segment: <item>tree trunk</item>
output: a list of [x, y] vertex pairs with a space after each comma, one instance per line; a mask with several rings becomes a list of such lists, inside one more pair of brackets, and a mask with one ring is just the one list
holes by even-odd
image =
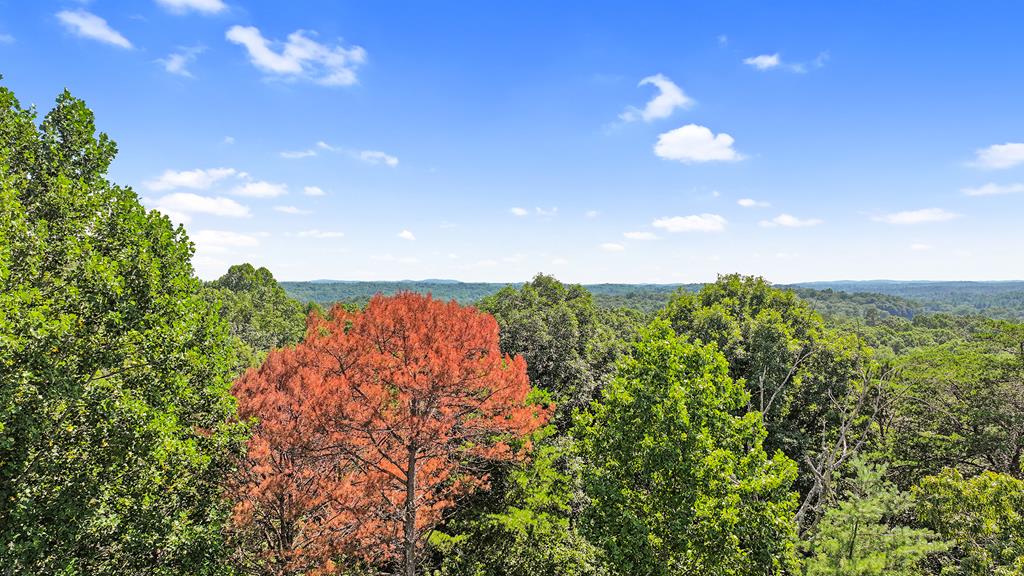
[[415, 500], [416, 490], [416, 458], [417, 448], [414, 446], [409, 448], [407, 471], [406, 494], [404, 525], [404, 576], [416, 576], [416, 547], [417, 543], [416, 524], [416, 517], [417, 509]]

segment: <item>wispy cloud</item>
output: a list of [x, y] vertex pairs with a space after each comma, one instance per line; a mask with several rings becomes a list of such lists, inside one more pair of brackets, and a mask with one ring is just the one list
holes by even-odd
[[872, 219], [879, 222], [898, 225], [910, 225], [923, 223], [942, 222], [953, 220], [959, 218], [959, 214], [938, 208], [926, 208], [924, 209], [898, 212], [874, 216]]
[[737, 200], [737, 204], [742, 207], [747, 208], [762, 208], [769, 207], [770, 203], [766, 201], [760, 201], [748, 198], [745, 198]]
[[261, 198], [269, 198], [281, 196], [287, 194], [287, 185], [282, 183], [273, 183], [265, 181], [250, 181], [231, 190], [231, 194], [244, 197]]
[[0, 44], [13, 44], [15, 41], [15, 37], [9, 34], [5, 33], [0, 33]]
[[558, 214], [558, 206], [549, 208], [535, 207], [536, 214], [542, 217], [552, 217]]
[[624, 237], [631, 240], [653, 240], [658, 238], [654, 233], [650, 232], [642, 231], [630, 231], [622, 233]]
[[102, 18], [85, 10], [65, 10], [57, 13], [57, 17], [67, 30], [80, 37], [95, 40], [129, 50], [133, 47], [130, 41], [112, 27]]
[[324, 231], [317, 229], [311, 229], [298, 232], [295, 236], [320, 239], [339, 238], [344, 236], [344, 232], [334, 231]]
[[289, 151], [283, 151], [278, 154], [283, 158], [288, 159], [299, 159], [318, 155], [316, 151], [312, 149], [305, 149], [307, 150]]
[[761, 54], [743, 59], [743, 63], [758, 70], [765, 71], [775, 69], [784, 70], [795, 73], [803, 73], [807, 72], [809, 67], [814, 68], [820, 68], [824, 66], [831, 56], [828, 52], [821, 52], [809, 63], [804, 63], [800, 62], [794, 63], [784, 61], [779, 53], [765, 54]]
[[311, 196], [316, 197], [321, 196], [325, 196], [326, 194], [320, 187], [316, 186], [307, 186], [303, 188], [303, 193], [307, 196]]
[[417, 240], [415, 236], [411, 231], [407, 230], [403, 230], [397, 234], [398, 237], [404, 240], [412, 241]]
[[973, 188], [965, 188], [961, 191], [968, 196], [982, 196], [1003, 195], [1024, 193], [1024, 183], [1007, 184], [1003, 185], [994, 183], [988, 183], [979, 187]]
[[801, 218], [788, 214], [781, 214], [769, 220], [764, 220], [759, 223], [762, 227], [776, 227], [797, 228], [818, 226], [823, 223], [823, 220], [815, 218]]
[[187, 189], [200, 190], [207, 189], [224, 179], [238, 174], [234, 168], [223, 168], [200, 169], [181, 171], [167, 170], [157, 178], [144, 183], [145, 188], [155, 191], [162, 191], [176, 189]]
[[609, 242], [607, 243], [603, 243], [599, 245], [600, 249], [606, 252], [621, 252], [625, 250], [625, 246], [621, 244]]
[[287, 214], [294, 215], [307, 215], [312, 213], [312, 211], [306, 209], [302, 209], [295, 206], [287, 205], [281, 205], [277, 206], [273, 206], [275, 211]]
[[640, 120], [647, 122], [668, 117], [678, 108], [686, 109], [692, 107], [696, 101], [686, 95], [684, 91], [668, 78], [661, 73], [643, 78], [637, 86], [654, 85], [658, 90], [658, 94], [648, 102], [643, 109], [630, 106], [619, 117], [622, 121], [629, 122]]
[[298, 30], [290, 34], [285, 42], [277, 42], [266, 39], [256, 27], [235, 25], [227, 31], [226, 37], [230, 42], [244, 46], [253, 65], [275, 78], [292, 80], [303, 79], [328, 86], [349, 85], [357, 83], [356, 69], [366, 61], [366, 51], [358, 46], [347, 48], [341, 45], [330, 46], [313, 40], [314, 32]]
[[663, 229], [670, 233], [689, 232], [720, 232], [724, 230], [727, 224], [727, 220], [723, 216], [716, 214], [705, 213], [693, 215], [668, 217], [658, 218], [652, 222], [652, 227]]
[[391, 167], [396, 167], [400, 163], [398, 158], [381, 151], [371, 150], [363, 150], [358, 152], [357, 157], [363, 162], [371, 164], [382, 164]]
[[195, 61], [199, 54], [206, 49], [202, 46], [196, 46], [192, 47], [183, 47], [163, 58], [156, 61], [162, 65], [167, 72], [173, 74], [185, 77], [192, 78], [193, 74], [188, 70], [188, 66]]
[[245, 218], [251, 215], [248, 207], [241, 204], [230, 198], [218, 197], [210, 197], [189, 193], [180, 192], [166, 195], [148, 202], [158, 210], [166, 214], [177, 222], [186, 223], [191, 222], [191, 214], [206, 214], [218, 216], [237, 218]]
[[659, 157], [684, 163], [700, 163], [716, 161], [734, 162], [741, 160], [745, 157], [733, 148], [734, 138], [730, 135], [725, 133], [713, 134], [711, 130], [703, 126], [693, 124], [689, 124], [660, 135], [654, 147], [654, 153]]
[[198, 250], [210, 253], [227, 253], [239, 248], [254, 248], [259, 246], [260, 242], [257, 236], [230, 231], [220, 230], [202, 230], [190, 235], [190, 239], [196, 244]]
[[204, 14], [216, 14], [222, 12], [228, 8], [222, 0], [156, 0], [158, 4], [173, 13], [180, 14], [186, 13], [192, 11]]
[[509, 209], [510, 213], [518, 217], [524, 217], [528, 215], [529, 211], [524, 208], [518, 207], [514, 207]]
[[992, 145], [986, 148], [976, 150], [976, 156], [971, 165], [978, 168], [990, 170], [995, 170], [1011, 168], [1024, 163], [1024, 143], [1008, 142], [1008, 143]]

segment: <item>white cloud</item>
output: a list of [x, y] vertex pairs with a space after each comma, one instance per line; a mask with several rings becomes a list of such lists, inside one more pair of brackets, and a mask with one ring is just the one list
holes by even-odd
[[248, 207], [241, 204], [230, 198], [201, 196], [193, 193], [172, 193], [159, 198], [152, 201], [156, 209], [170, 216], [178, 222], [187, 223], [191, 220], [190, 214], [198, 213], [227, 217], [244, 218], [251, 215]]
[[384, 164], [390, 167], [396, 167], [399, 163], [399, 159], [396, 157], [385, 153], [381, 151], [367, 150], [363, 150], [358, 153], [358, 158], [364, 162], [371, 164]]
[[823, 220], [815, 218], [809, 218], [803, 219], [787, 214], [781, 214], [770, 220], [762, 220], [759, 224], [764, 227], [784, 227], [791, 228], [812, 227], [822, 224]]
[[599, 245], [600, 249], [606, 252], [620, 252], [625, 250], [625, 248], [622, 244], [608, 242], [610, 243], [603, 243]]
[[339, 238], [344, 236], [344, 232], [334, 231], [322, 231], [318, 229], [302, 230], [296, 234], [298, 237], [322, 239]]
[[729, 40], [728, 36], [724, 34], [721, 34], [717, 36], [718, 45], [723, 46], [727, 46], [729, 42]]
[[523, 208], [519, 207], [513, 207], [508, 211], [512, 214], [519, 217], [523, 217], [528, 215], [529, 211]]
[[312, 213], [310, 210], [298, 208], [298, 207], [287, 205], [280, 205], [278, 206], [273, 206], [275, 211], [287, 214], [296, 215], [307, 215]]
[[672, 233], [697, 231], [700, 232], [719, 232], [724, 230], [727, 224], [727, 220], [723, 217], [717, 214], [703, 213], [705, 214], [683, 216], [665, 217], [654, 220], [651, 225], [656, 228], [660, 228]]
[[654, 233], [642, 231], [632, 231], [628, 232], [624, 232], [623, 235], [626, 238], [632, 240], [653, 240], [657, 238], [657, 237]]
[[198, 55], [203, 52], [205, 48], [201, 46], [185, 47], [179, 48], [177, 52], [170, 53], [167, 57], [156, 61], [162, 65], [167, 72], [173, 74], [191, 78], [193, 77], [192, 73], [188, 70], [188, 65], [195, 61]]
[[0, 44], [11, 44], [15, 42], [15, 37], [9, 34], [3, 33], [0, 36]]
[[312, 196], [316, 197], [321, 196], [325, 196], [326, 194], [320, 187], [316, 186], [305, 186], [303, 189], [303, 193], [307, 196]]
[[546, 209], [540, 207], [536, 207], [535, 210], [538, 215], [544, 217], [552, 217], [556, 215], [558, 211], [558, 207], [554, 207]]
[[760, 208], [769, 207], [771, 203], [764, 201], [760, 201], [748, 198], [745, 198], [737, 200], [737, 204], [742, 207], [747, 208]]
[[1024, 143], [1019, 143], [1010, 142], [1003, 144], [997, 144], [976, 151], [976, 158], [971, 164], [976, 167], [984, 169], [1007, 169], [1018, 165], [1024, 163]]
[[283, 158], [288, 159], [300, 159], [302, 158], [316, 156], [316, 151], [312, 149], [305, 149], [307, 150], [291, 151], [283, 151], [278, 154]]
[[646, 122], [669, 117], [675, 109], [680, 108], [686, 109], [693, 106], [694, 100], [686, 95], [684, 91], [663, 74], [658, 74], [644, 78], [639, 82], [638, 86], [653, 85], [658, 89], [659, 93], [647, 103], [642, 110], [631, 106], [618, 117], [625, 122], [632, 122], [641, 119]]
[[728, 134], [722, 133], [715, 135], [706, 127], [693, 124], [689, 124], [660, 135], [654, 149], [655, 154], [662, 158], [679, 161], [685, 163], [697, 163], [713, 161], [738, 161], [745, 157], [732, 148], [734, 141], [733, 137]]
[[402, 239], [412, 241], [416, 239], [414, 234], [408, 230], [403, 230], [396, 235]]
[[227, 145], [231, 145], [235, 143], [235, 138], [232, 136], [225, 136], [222, 142], [222, 143]]
[[132, 49], [132, 44], [125, 37], [115, 30], [102, 18], [84, 10], [80, 9], [72, 11], [68, 10], [58, 12], [56, 16], [66, 29], [78, 36], [99, 41], [126, 49]]
[[343, 151], [339, 148], [329, 144], [324, 141], [318, 141], [316, 144], [317, 147], [321, 149], [333, 152], [338, 152]]
[[781, 66], [781, 59], [779, 53], [773, 54], [765, 54], [747, 58], [743, 60], [744, 63], [753, 67], [759, 70], [766, 70]]
[[584, 217], [588, 219], [594, 219], [598, 217], [600, 213], [596, 210], [589, 210], [584, 213]]
[[881, 215], [873, 217], [873, 220], [890, 224], [903, 225], [907, 225], [923, 223], [949, 221], [960, 217], [960, 215], [940, 208], [927, 208], [925, 209], [899, 212]]
[[222, 0], [157, 0], [157, 3], [165, 8], [172, 13], [181, 14], [193, 11], [205, 14], [216, 14], [228, 9]]
[[347, 49], [343, 45], [330, 46], [316, 42], [310, 36], [315, 34], [298, 29], [289, 35], [286, 42], [273, 42], [263, 37], [258, 28], [235, 25], [227, 31], [226, 38], [231, 42], [244, 46], [249, 54], [250, 61], [258, 68], [276, 77], [288, 79], [306, 79], [321, 85], [351, 85], [357, 83], [356, 68], [366, 61], [366, 51], [357, 45]]
[[237, 174], [236, 170], [232, 168], [213, 168], [211, 169], [198, 169], [186, 171], [179, 171], [167, 170], [156, 179], [145, 182], [144, 186], [153, 191], [161, 191], [181, 188], [202, 190], [207, 189], [221, 180]]
[[913, 251], [927, 251], [932, 249], [931, 245], [923, 243], [914, 243], [909, 247]]
[[274, 183], [263, 181], [252, 181], [232, 189], [231, 194], [244, 197], [263, 198], [271, 198], [287, 194], [287, 185], [279, 183]]
[[965, 195], [972, 196], [980, 196], [1003, 195], [1020, 193], [1024, 193], [1024, 184], [1019, 183], [1003, 185], [992, 183], [988, 183], [976, 188], [965, 188], [961, 190]]
[[230, 231], [214, 230], [202, 230], [190, 235], [190, 239], [196, 244], [197, 249], [209, 253], [225, 253], [240, 248], [251, 248], [259, 246], [260, 242], [256, 236], [243, 234]]
[[[792, 63], [784, 62], [779, 53], [772, 54], [763, 54], [743, 59], [743, 63], [762, 71], [774, 69], [782, 69], [797, 73], [805, 73], [807, 70], [807, 65], [803, 63]], [[828, 52], [821, 52], [810, 64], [817, 69], [824, 66], [829, 57]]]

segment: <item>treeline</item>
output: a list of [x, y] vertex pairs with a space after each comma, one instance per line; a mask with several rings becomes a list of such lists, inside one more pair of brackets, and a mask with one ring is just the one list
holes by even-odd
[[465, 575], [960, 575], [1024, 576], [1024, 323], [975, 316], [843, 313], [825, 319], [805, 298], [755, 277], [728, 275], [698, 289], [677, 289], [659, 306], [630, 307], [628, 289], [604, 307], [589, 289], [544, 276], [483, 295], [471, 306], [408, 292], [325, 309], [290, 298], [268, 270], [239, 264], [211, 284], [195, 279], [187, 233], [104, 176], [116, 150], [82, 102], [65, 93], [41, 123], [5, 89], [0, 91], [0, 567], [12, 574]]

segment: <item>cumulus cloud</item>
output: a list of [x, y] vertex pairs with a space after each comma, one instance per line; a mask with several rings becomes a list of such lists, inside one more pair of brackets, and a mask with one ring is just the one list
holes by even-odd
[[641, 231], [632, 231], [628, 232], [624, 232], [623, 235], [626, 238], [632, 240], [653, 240], [657, 238], [655, 234], [651, 232]]
[[759, 223], [764, 227], [782, 227], [791, 228], [812, 227], [822, 224], [823, 220], [815, 218], [807, 218], [803, 219], [789, 214], [781, 214], [770, 220], [764, 220]]
[[747, 208], [760, 208], [769, 207], [771, 203], [764, 201], [760, 201], [748, 198], [745, 198], [737, 200], [737, 204], [742, 207]]
[[678, 108], [691, 108], [695, 102], [680, 88], [668, 78], [662, 74], [657, 74], [642, 79], [637, 86], [654, 85], [658, 90], [658, 94], [647, 103], [642, 110], [631, 106], [619, 116], [622, 121], [629, 122], [640, 120], [647, 122], [668, 117]]
[[207, 15], [220, 13], [228, 8], [222, 0], [157, 0], [157, 3], [172, 13], [181, 14], [192, 11]]
[[298, 30], [290, 34], [284, 43], [267, 40], [256, 27], [235, 25], [227, 31], [226, 38], [231, 42], [245, 47], [252, 64], [273, 77], [284, 79], [305, 79], [321, 85], [351, 85], [357, 83], [356, 69], [366, 61], [366, 51], [358, 46], [347, 48], [339, 44], [334, 46], [319, 43], [311, 38], [315, 33]]
[[412, 241], [416, 239], [414, 234], [408, 230], [403, 230], [397, 234], [398, 237], [405, 240]]
[[287, 194], [287, 185], [280, 183], [273, 183], [265, 181], [250, 181], [231, 190], [231, 194], [244, 197], [261, 198], [269, 198], [281, 196]]
[[199, 169], [184, 171], [167, 170], [157, 178], [144, 183], [145, 188], [155, 191], [160, 191], [183, 188], [200, 190], [207, 189], [225, 178], [238, 174], [234, 168], [212, 168], [210, 169]]
[[684, 163], [700, 163], [714, 161], [738, 161], [745, 157], [733, 148], [734, 138], [728, 134], [722, 133], [716, 135], [708, 128], [694, 124], [689, 124], [660, 135], [654, 147], [654, 153], [659, 157]]
[[717, 214], [704, 213], [695, 215], [667, 217], [659, 218], [652, 222], [653, 227], [663, 229], [670, 233], [688, 232], [719, 232], [724, 230], [727, 224], [727, 220], [723, 217]]
[[976, 150], [976, 155], [975, 159], [971, 164], [977, 168], [993, 170], [1004, 169], [1010, 168], [1024, 163], [1024, 143], [1007, 142], [1009, 143], [992, 145], [986, 148]]
[[311, 196], [316, 197], [321, 196], [325, 196], [326, 194], [320, 187], [316, 186], [305, 186], [303, 189], [303, 193], [307, 196]]
[[296, 215], [307, 215], [312, 213], [310, 210], [304, 209], [289, 205], [278, 205], [273, 208], [275, 211], [287, 214]]
[[301, 231], [296, 234], [298, 237], [322, 239], [339, 238], [344, 236], [344, 232], [334, 231], [324, 231], [316, 229], [307, 230]]
[[961, 190], [965, 195], [972, 196], [982, 196], [1003, 195], [1024, 193], [1024, 184], [1018, 183], [1002, 185], [993, 183], [988, 183], [979, 187], [973, 188], [965, 188]]
[[519, 207], [513, 207], [508, 211], [512, 214], [519, 217], [524, 217], [528, 215], [529, 211], [523, 208]]
[[924, 223], [949, 221], [960, 217], [960, 215], [940, 208], [926, 208], [917, 210], [899, 212], [875, 216], [872, 219], [876, 221], [890, 224], [903, 225], [908, 225]]
[[622, 244], [607, 242], [609, 243], [603, 243], [599, 245], [600, 249], [606, 252], [620, 252], [625, 250], [625, 248]]
[[358, 153], [357, 157], [362, 161], [371, 164], [383, 164], [392, 167], [398, 166], [399, 162], [398, 158], [381, 151], [369, 150], [363, 150]]
[[126, 49], [132, 49], [132, 43], [114, 29], [103, 18], [84, 10], [65, 10], [57, 13], [57, 18], [68, 31], [80, 37], [91, 39]]
[[193, 47], [183, 47], [170, 54], [165, 58], [157, 60], [164, 68], [168, 73], [186, 77], [192, 78], [193, 76], [188, 67], [196, 59], [198, 55], [204, 51], [204, 47], [198, 46]]
[[188, 223], [191, 219], [191, 214], [207, 214], [219, 216], [238, 218], [245, 218], [251, 215], [248, 207], [241, 204], [230, 198], [218, 197], [208, 197], [190, 193], [179, 192], [166, 195], [151, 201], [151, 204], [177, 222]]

